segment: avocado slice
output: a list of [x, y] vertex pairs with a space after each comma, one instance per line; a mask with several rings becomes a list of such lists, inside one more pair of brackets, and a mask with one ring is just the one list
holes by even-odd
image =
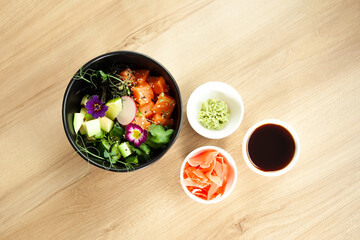
[[108, 110], [105, 112], [105, 116], [112, 120], [114, 120], [119, 114], [122, 109], [122, 99], [120, 98], [116, 98], [111, 100], [110, 100], [104, 105], [108, 106]]
[[79, 133], [78, 132], [82, 125], [84, 121], [84, 116], [85, 116], [84, 114], [80, 112], [81, 113], [74, 113], [73, 124], [73, 128], [74, 126], [75, 133]]
[[84, 117], [86, 113], [87, 115], [87, 109], [83, 107], [82, 107], [80, 111], [80, 113], [84, 115]]
[[80, 104], [83, 106], [85, 106], [87, 102], [89, 99], [89, 95], [85, 95], [82, 99]]
[[81, 135], [85, 135], [86, 133], [85, 126], [84, 128], [84, 124], [83, 122], [79, 130], [79, 131]]
[[88, 137], [91, 137], [101, 133], [100, 123], [99, 119], [92, 119], [94, 120], [90, 120], [83, 123], [84, 127], [84, 129]]
[[100, 126], [102, 130], [108, 133], [110, 132], [114, 125], [114, 121], [113, 121], [110, 119], [106, 117], [101, 117], [103, 118], [99, 118], [100, 122]]

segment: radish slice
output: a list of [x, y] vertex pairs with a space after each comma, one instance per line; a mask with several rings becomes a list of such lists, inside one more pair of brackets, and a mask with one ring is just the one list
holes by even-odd
[[121, 97], [123, 101], [123, 107], [119, 114], [116, 118], [118, 122], [122, 125], [127, 125], [129, 124], [135, 119], [137, 110], [135, 102], [131, 97], [127, 96], [122, 96], [124, 97]]

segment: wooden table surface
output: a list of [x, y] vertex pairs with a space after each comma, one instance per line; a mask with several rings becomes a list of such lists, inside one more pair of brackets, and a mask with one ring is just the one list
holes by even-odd
[[[139, 1], [90, 0], [58, 1], [10, 1], [0, 0], [0, 120], [0, 239], [360, 239], [360, 2], [356, 0], [295, 0], [253, 1], [249, 0], [209, 1]], [[165, 156], [155, 164], [134, 173], [117, 173], [105, 171], [90, 165], [74, 152], [64, 133], [61, 117], [62, 98], [66, 87], [73, 74], [87, 61], [101, 54], [117, 50], [133, 50], [149, 55], [163, 64], [174, 76], [181, 90], [184, 110], [191, 92], [198, 86], [209, 81], [223, 81], [235, 87], [242, 97], [245, 105], [245, 115], [242, 123], [235, 133], [223, 140], [209, 140], [197, 134], [188, 123], [185, 110], [182, 130], [175, 144]], [[270, 118], [280, 119], [292, 125], [299, 135], [302, 147], [299, 160], [291, 172], [279, 177], [264, 177], [256, 174], [247, 167], [242, 156], [241, 142], [247, 129], [258, 121]], [[215, 145], [225, 149], [234, 157], [238, 168], [238, 181], [234, 191], [224, 202], [206, 206], [195, 202], [184, 193], [179, 180], [180, 167], [185, 156], [194, 149], [204, 145]]]

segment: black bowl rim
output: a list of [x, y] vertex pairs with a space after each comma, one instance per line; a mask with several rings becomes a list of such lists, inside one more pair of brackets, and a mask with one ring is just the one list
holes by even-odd
[[119, 172], [130, 172], [138, 170], [146, 167], [160, 160], [167, 152], [176, 141], [180, 133], [183, 119], [182, 102], [180, 89], [177, 84], [174, 78], [168, 70], [164, 66], [154, 59], [144, 54], [138, 52], [132, 51], [112, 51], [114, 52], [109, 52], [96, 57], [92, 59], [82, 66], [81, 68], [86, 68], [90, 65], [104, 58], [115, 55], [122, 54], [128, 54], [137, 55], [146, 58], [151, 61], [160, 66], [169, 76], [173, 82], [176, 90], [178, 92], [180, 103], [179, 105], [180, 109], [180, 115], [179, 128], [174, 137], [172, 141], [164, 148], [162, 152], [151, 161], [145, 163], [145, 164], [137, 166], [130, 170], [122, 169], [118, 169], [111, 167], [107, 168], [100, 164], [93, 161], [85, 156], [83, 152], [80, 151], [72, 140], [70, 136], [69, 130], [67, 128], [65, 109], [65, 101], [68, 97], [70, 89], [74, 83], [75, 79], [72, 77], [65, 91], [62, 104], [62, 116], [63, 126], [67, 137], [71, 145], [78, 154], [85, 160], [89, 163], [95, 166], [108, 171]]

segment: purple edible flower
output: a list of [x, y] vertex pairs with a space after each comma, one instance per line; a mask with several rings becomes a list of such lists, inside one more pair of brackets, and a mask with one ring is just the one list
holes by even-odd
[[101, 101], [97, 95], [93, 95], [90, 100], [88, 100], [85, 106], [88, 114], [92, 114], [92, 116], [94, 119], [105, 116], [105, 112], [108, 110], [108, 106], [105, 106]]
[[139, 147], [140, 145], [146, 141], [147, 137], [147, 131], [142, 129], [141, 127], [135, 124], [129, 124], [128, 126], [127, 124], [125, 131], [126, 129], [125, 137], [128, 141], [133, 142], [135, 147]]

